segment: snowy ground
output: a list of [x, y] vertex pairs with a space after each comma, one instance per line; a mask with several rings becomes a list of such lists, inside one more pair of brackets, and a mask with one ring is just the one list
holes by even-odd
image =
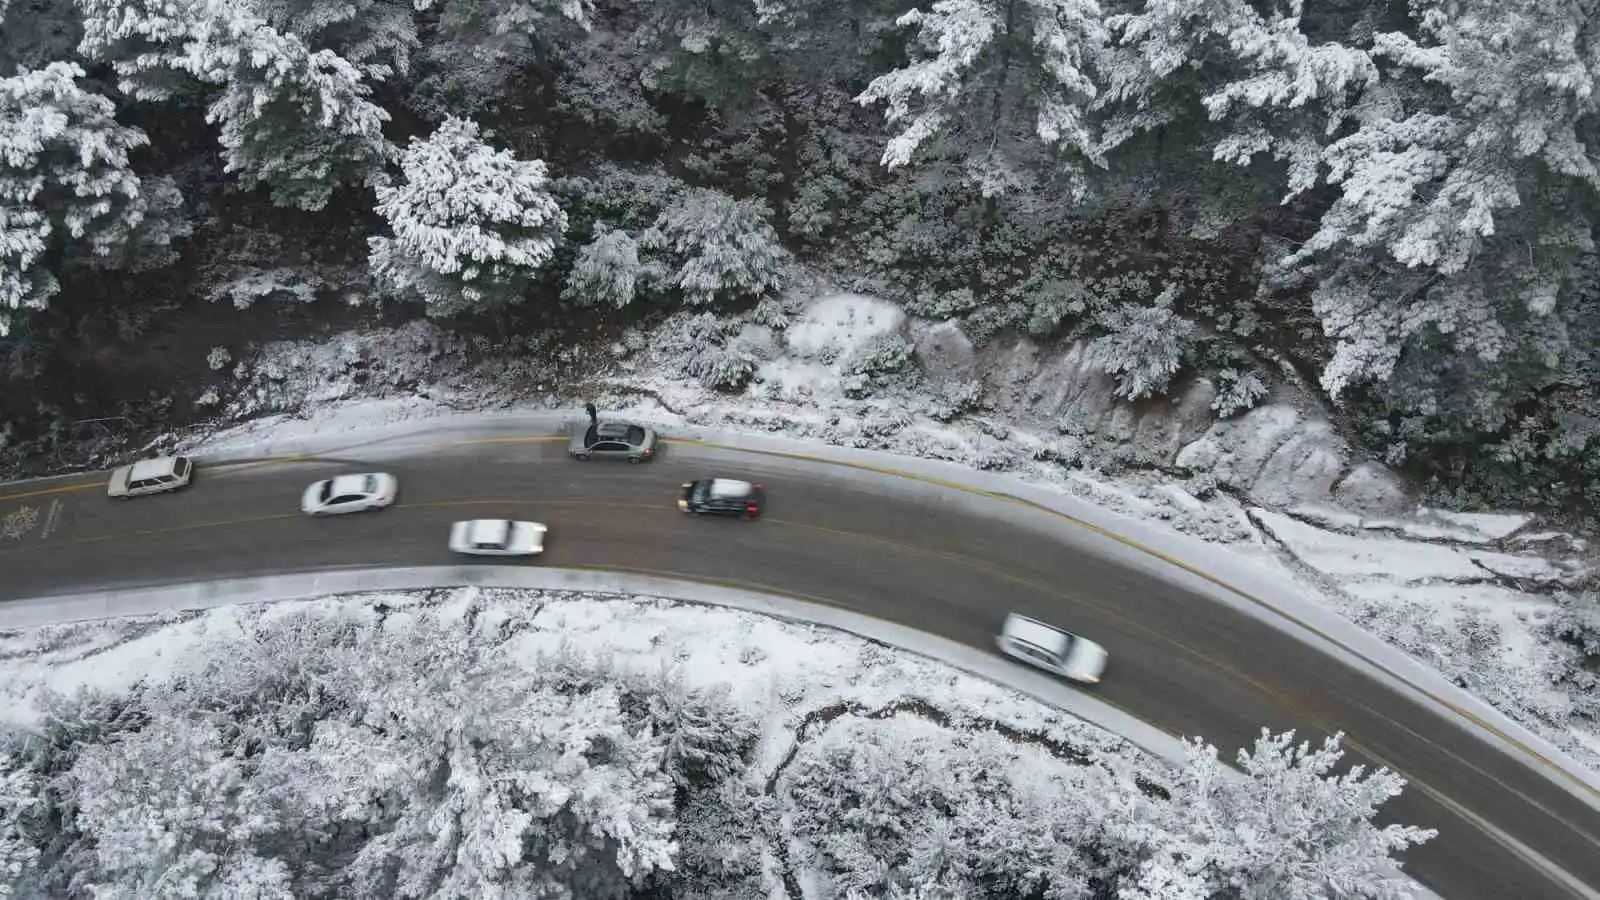
[[[1466, 687], [1592, 767], [1600, 764], [1600, 732], [1555, 682], [1564, 651], [1544, 634], [1555, 592], [1593, 577], [1585, 542], [1516, 514], [1467, 514], [1416, 507], [1396, 477], [1353, 453], [1285, 386], [1270, 403], [1233, 420], [1215, 421], [1206, 405], [1210, 387], [1202, 379], [1169, 403], [1134, 407], [1109, 401], [1105, 380], [1081, 365], [1081, 347], [1052, 356], [1037, 347], [1007, 346], [985, 356], [951, 326], [910, 321], [892, 304], [859, 295], [818, 292], [816, 298], [766, 302], [746, 317], [681, 314], [650, 333], [631, 331], [595, 361], [568, 349], [544, 364], [520, 360], [515, 369], [542, 373], [521, 387], [509, 387], [501, 368], [415, 323], [397, 331], [343, 335], [325, 344], [271, 344], [236, 368], [223, 421], [243, 423], [182, 436], [181, 447], [222, 456], [317, 433], [344, 432], [472, 410], [550, 409], [593, 398], [607, 414], [648, 420], [666, 429], [700, 426], [801, 438], [943, 460], [999, 471], [1087, 500], [1104, 509], [1215, 543], [1304, 584], [1308, 593]], [[557, 379], [562, 367], [576, 383], [564, 394]]]
[[[552, 592], [459, 588], [453, 590], [356, 595], [29, 628], [0, 633], [0, 731], [46, 732], [46, 709], [59, 716], [60, 697], [93, 691], [96, 710], [111, 707], [137, 690], [153, 716], [174, 705], [180, 715], [204, 721], [224, 707], [172, 700], [222, 672], [246, 698], [268, 687], [278, 720], [295, 720], [307, 676], [311, 694], [337, 696], [352, 677], [380, 694], [384, 687], [331, 666], [315, 650], [355, 638], [356, 660], [415, 652], [469, 653], [449, 666], [479, 671], [489, 659], [537, 674], [561, 659], [597, 660], [608, 673], [680, 681], [689, 696], [725, 696], [732, 704], [723, 718], [752, 723], [756, 738], [731, 796], [762, 797], [748, 811], [766, 825], [731, 819], [743, 841], [755, 833], [761, 861], [742, 876], [730, 865], [716, 884], [724, 898], [845, 896], [848, 881], [892, 875], [904, 884], [918, 880], [918, 846], [944, 839], [944, 854], [957, 854], [960, 840], [939, 829], [983, 830], [980, 853], [991, 861], [1006, 832], [1060, 835], [1075, 850], [1062, 809], [1102, 809], [1084, 822], [1084, 835], [1156, 830], [1176, 770], [1106, 731], [1011, 691], [920, 657], [837, 632], [738, 611], [652, 599]], [[870, 823], [855, 831], [845, 810], [829, 811], [855, 791], [932, 819], [905, 825], [906, 840], [888, 847]], [[719, 841], [696, 845], [711, 826], [679, 809], [680, 875], [713, 855]], [[143, 840], [109, 828], [93, 830], [102, 867], [86, 877], [135, 882], [142, 865], [105, 868], [123, 842]], [[342, 713], [315, 724], [339, 741], [355, 741], [348, 729], [374, 723], [336, 702]], [[196, 837], [169, 815], [162, 839], [181, 851]], [[1053, 879], [1075, 866], [1068, 853], [1043, 860]], [[320, 753], [368, 756], [350, 743], [334, 743]], [[160, 752], [190, 753], [193, 745], [167, 737]], [[267, 775], [238, 772], [223, 780], [211, 769], [212, 786]], [[115, 795], [122, 782], [101, 772], [99, 789]], [[1389, 881], [1405, 895], [1431, 897], [1422, 887]], [[149, 789], [135, 785], [133, 805], [148, 803]], [[256, 726], [222, 721], [224, 734]], [[348, 778], [329, 791], [352, 791]], [[245, 870], [228, 878], [265, 877]], [[971, 809], [945, 809], [952, 800]]]

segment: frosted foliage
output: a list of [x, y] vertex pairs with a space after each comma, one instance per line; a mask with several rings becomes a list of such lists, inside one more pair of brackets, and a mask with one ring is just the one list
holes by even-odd
[[1213, 158], [1246, 166], [1264, 152], [1285, 164], [1289, 198], [1316, 185], [1325, 135], [1337, 131], [1364, 90], [1378, 83], [1378, 70], [1368, 53], [1338, 44], [1314, 44], [1300, 31], [1301, 2], [1289, 2], [1265, 18], [1246, 0], [1154, 0], [1135, 13], [1113, 15], [1106, 20], [1117, 44], [1105, 66], [1105, 88], [1096, 107], [1108, 114], [1103, 147], [1109, 150], [1139, 133], [1171, 125], [1189, 114], [1185, 103], [1194, 91], [1193, 68], [1206, 69], [1206, 92], [1197, 97], [1218, 127]]
[[19, 761], [0, 757], [0, 898], [12, 896], [13, 886], [24, 883], [32, 874], [40, 855], [29, 827], [44, 805], [39, 797], [43, 787], [42, 779], [19, 766]]
[[349, 0], [339, 3], [327, 3], [320, 0], [251, 0], [253, 6], [275, 30], [295, 35], [311, 47], [333, 51], [358, 69], [364, 77], [381, 81], [407, 74], [411, 67], [411, 54], [419, 45], [411, 0]]
[[293, 824], [280, 818], [286, 810], [247, 783], [247, 769], [253, 765], [233, 753], [221, 727], [204, 721], [190, 722], [174, 719], [120, 742], [88, 746], [74, 765], [69, 778], [80, 815], [95, 843], [96, 869], [90, 889], [126, 896], [201, 896], [232, 885], [238, 894], [292, 900], [289, 879], [281, 863], [275, 866], [243, 849]]
[[[51, 245], [65, 246], [83, 260], [108, 264], [119, 261], [140, 238], [151, 204], [145, 187], [129, 166], [129, 153], [148, 142], [142, 131], [116, 124], [111, 100], [84, 90], [76, 83], [85, 73], [76, 64], [56, 63], [0, 80], [0, 336], [8, 332], [11, 315], [17, 310], [42, 308], [58, 288], [55, 276], [38, 265]], [[171, 237], [157, 226], [156, 236]]]
[[1094, 835], [1098, 813], [1114, 806], [1085, 803], [1083, 797], [1102, 777], [1098, 768], [1079, 769], [1073, 781], [1061, 774], [1045, 775], [1015, 744], [993, 733], [956, 734], [918, 727], [901, 732], [846, 720], [829, 727], [847, 731], [807, 743], [784, 773], [794, 833], [817, 850], [838, 896], [958, 897], [1028, 896], [1038, 891], [1051, 900], [1083, 897], [1094, 866], [1074, 852]]
[[580, 248], [563, 293], [564, 298], [581, 305], [621, 309], [632, 303], [648, 285], [653, 268], [640, 261], [638, 241], [626, 232], [598, 226], [594, 239]]
[[1242, 371], [1228, 367], [1219, 372], [1215, 380], [1216, 391], [1210, 407], [1222, 418], [1228, 418], [1255, 407], [1270, 391], [1258, 374], [1253, 371]]
[[227, 171], [237, 172], [245, 187], [269, 187], [274, 203], [309, 210], [321, 209], [340, 183], [369, 183], [379, 175], [392, 150], [381, 131], [389, 115], [368, 100], [370, 92], [362, 70], [331, 50], [314, 50], [294, 34], [276, 30], [251, 9], [231, 0], [179, 3], [162, 0], [83, 0], [86, 30], [79, 49], [87, 58], [110, 61], [123, 91], [141, 100], [167, 100], [185, 80], [222, 88], [207, 110], [207, 121], [217, 125]]
[[1274, 736], [1264, 729], [1251, 750], [1240, 749], [1237, 760], [1246, 777], [1241, 781], [1226, 779], [1214, 748], [1196, 740], [1189, 745], [1189, 763], [1170, 787], [1171, 797], [1150, 858], [1143, 865], [1137, 886], [1120, 894], [1126, 900], [1165, 900], [1172, 897], [1236, 896], [1248, 900], [1319, 900], [1336, 897], [1409, 898], [1408, 882], [1390, 864], [1390, 855], [1433, 838], [1433, 830], [1394, 825], [1379, 827], [1372, 820], [1379, 806], [1401, 793], [1403, 778], [1385, 769], [1369, 772], [1359, 765], [1340, 775], [1333, 774], [1343, 755], [1338, 734], [1314, 749], [1307, 741], [1296, 746], [1293, 731]]
[[769, 210], [760, 201], [738, 200], [712, 189], [697, 188], [686, 191], [665, 208], [639, 241], [643, 250], [663, 267], [663, 286], [680, 294], [686, 303], [702, 306], [742, 297], [762, 297], [782, 287], [789, 258], [769, 223]]
[[1012, 163], [991, 156], [1008, 113], [1029, 115], [1032, 135], [1044, 145], [1070, 151], [1065, 174], [1077, 181], [1083, 161], [1103, 166], [1086, 108], [1098, 93], [1089, 71], [1106, 40], [1099, 7], [1093, 0], [1022, 0], [1009, 4], [984, 0], [938, 0], [930, 8], [910, 10], [897, 20], [898, 25], [917, 28], [909, 65], [874, 79], [855, 100], [865, 106], [883, 102], [888, 123], [900, 130], [886, 145], [880, 162], [891, 169], [906, 165], [926, 142], [945, 131], [960, 131], [987, 196], [1015, 187], [1016, 177], [1005, 175]]
[[[512, 667], [481, 647], [481, 638], [425, 620], [387, 625], [381, 637], [354, 621], [295, 613], [272, 622], [242, 621], [243, 634], [218, 640], [195, 677], [148, 688], [140, 699], [139, 727], [112, 735], [77, 735], [82, 751], [59, 778], [67, 829], [53, 832], [62, 841], [79, 841], [54, 876], [109, 897], [229, 897], [378, 896], [402, 898], [620, 898], [676, 864], [674, 784], [679, 773], [726, 775], [738, 767], [748, 722], [670, 676], [634, 681], [584, 660], [562, 656], [527, 659]], [[24, 835], [33, 846], [50, 846], [37, 835]], [[43, 896], [66, 895], [44, 882]]]
[[1338, 345], [1322, 382], [1335, 395], [1353, 381], [1388, 378], [1404, 345], [1426, 331], [1447, 335], [1454, 348], [1492, 362], [1551, 327], [1543, 322], [1575, 281], [1579, 262], [1593, 241], [1568, 227], [1576, 208], [1600, 182], [1581, 130], [1597, 110], [1592, 67], [1597, 48], [1581, 4], [1471, 0], [1445, 8], [1419, 8], [1417, 34], [1376, 34], [1373, 52], [1395, 62], [1399, 75], [1429, 84], [1432, 95], [1395, 88], [1372, 90], [1354, 112], [1358, 127], [1329, 145], [1324, 154], [1328, 181], [1341, 189], [1312, 238], [1287, 261], [1290, 266], [1317, 259], [1331, 267], [1334, 287], [1318, 299], [1318, 313]]
[[1097, 322], [1107, 333], [1093, 340], [1089, 346], [1086, 359], [1116, 380], [1115, 394], [1129, 400], [1136, 400], [1165, 391], [1171, 379], [1181, 367], [1195, 329], [1194, 323], [1177, 315], [1171, 308], [1173, 293], [1170, 288], [1150, 306], [1123, 304], [1097, 316]]
[[554, 254], [568, 220], [549, 190], [546, 164], [541, 161], [522, 161], [481, 141], [476, 123], [451, 117], [426, 139], [414, 138], [400, 161], [404, 175], [400, 184], [378, 188], [378, 212], [388, 221], [394, 236], [370, 238], [370, 266], [378, 283], [393, 294], [421, 299], [433, 315], [444, 316], [521, 301]]

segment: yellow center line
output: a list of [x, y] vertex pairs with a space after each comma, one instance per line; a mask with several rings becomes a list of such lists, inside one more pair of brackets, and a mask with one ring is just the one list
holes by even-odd
[[1399, 681], [1407, 687], [1429, 698], [1542, 763], [1596, 801], [1600, 801], [1600, 788], [1589, 784], [1530, 746], [1469, 710], [1424, 688], [1388, 666], [1316, 627], [1310, 622], [1184, 560], [1104, 527], [1042, 504], [1004, 492], [968, 486], [944, 479], [879, 465], [828, 459], [799, 452], [741, 448], [695, 439], [672, 439], [669, 443], [681, 443], [855, 469], [915, 481], [994, 500], [1045, 514], [1106, 538], [1165, 562], [1232, 593], [1265, 612], [1304, 629]]
[[[1099, 525], [1039, 503], [1001, 491], [978, 488], [941, 478], [876, 464], [836, 460], [801, 452], [745, 448], [692, 438], [663, 439], [664, 445], [681, 444], [846, 468], [915, 481], [1024, 508], [1055, 518], [1160, 560], [1238, 596], [1269, 615], [1308, 631], [1433, 701], [1540, 762], [1595, 801], [1600, 803], [1600, 788], [1587, 783], [1530, 746], [1467, 708], [1436, 694], [1360, 650], [1317, 628], [1314, 624], [1180, 558]], [[570, 440], [565, 436], [536, 435], [475, 438], [423, 443], [415, 446], [425, 447], [511, 443], [555, 443]], [[317, 460], [322, 454], [271, 458], [236, 464], [240, 468]], [[23, 497], [83, 490], [96, 486], [91, 484], [48, 489], [0, 498], [1, 501]], [[342, 449], [355, 449], [367, 444], [356, 444]], [[161, 534], [164, 530], [137, 533]], [[389, 452], [406, 447], [388, 447]], [[286, 514], [281, 518], [293, 518], [295, 514]]]

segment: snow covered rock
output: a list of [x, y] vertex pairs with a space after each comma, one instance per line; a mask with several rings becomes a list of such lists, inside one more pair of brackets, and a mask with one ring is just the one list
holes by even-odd
[[973, 343], [956, 322], [931, 322], [916, 320], [909, 324], [909, 336], [914, 346], [914, 359], [923, 372], [932, 380], [952, 380], [973, 378], [977, 370], [977, 358]]
[[1397, 513], [1409, 508], [1408, 492], [1402, 480], [1391, 470], [1375, 462], [1368, 461], [1355, 466], [1334, 485], [1332, 493], [1334, 499], [1341, 504], [1364, 512], [1381, 513]]

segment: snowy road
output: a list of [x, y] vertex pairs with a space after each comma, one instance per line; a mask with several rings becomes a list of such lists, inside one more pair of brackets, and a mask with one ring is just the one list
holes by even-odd
[[[444, 540], [449, 521], [492, 514], [531, 518], [551, 525], [544, 565], [606, 567], [720, 583], [828, 602], [984, 648], [1008, 608], [1032, 613], [1084, 632], [1107, 645], [1113, 657], [1101, 697], [1176, 734], [1201, 734], [1225, 749], [1249, 743], [1260, 727], [1348, 732], [1357, 755], [1391, 764], [1418, 784], [1390, 810], [1402, 821], [1439, 828], [1441, 837], [1408, 857], [1410, 870], [1445, 897], [1567, 897], [1575, 895], [1437, 798], [1442, 795], [1591, 884], [1600, 887], [1600, 813], [1428, 708], [1260, 622], [1142, 570], [1105, 557], [1063, 522], [989, 499], [884, 475], [677, 444], [646, 466], [574, 463], [551, 442], [500, 438], [393, 449], [304, 461], [203, 469], [188, 492], [125, 504], [106, 500], [99, 477], [0, 487], [0, 514], [19, 523], [0, 540], [0, 600], [119, 587], [357, 566], [454, 564]], [[371, 467], [396, 473], [401, 483], [399, 504], [383, 514], [310, 521], [296, 511], [300, 490], [313, 478]], [[714, 472], [751, 478], [769, 488], [769, 514], [760, 523], [686, 518], [672, 504], [678, 482]]]

